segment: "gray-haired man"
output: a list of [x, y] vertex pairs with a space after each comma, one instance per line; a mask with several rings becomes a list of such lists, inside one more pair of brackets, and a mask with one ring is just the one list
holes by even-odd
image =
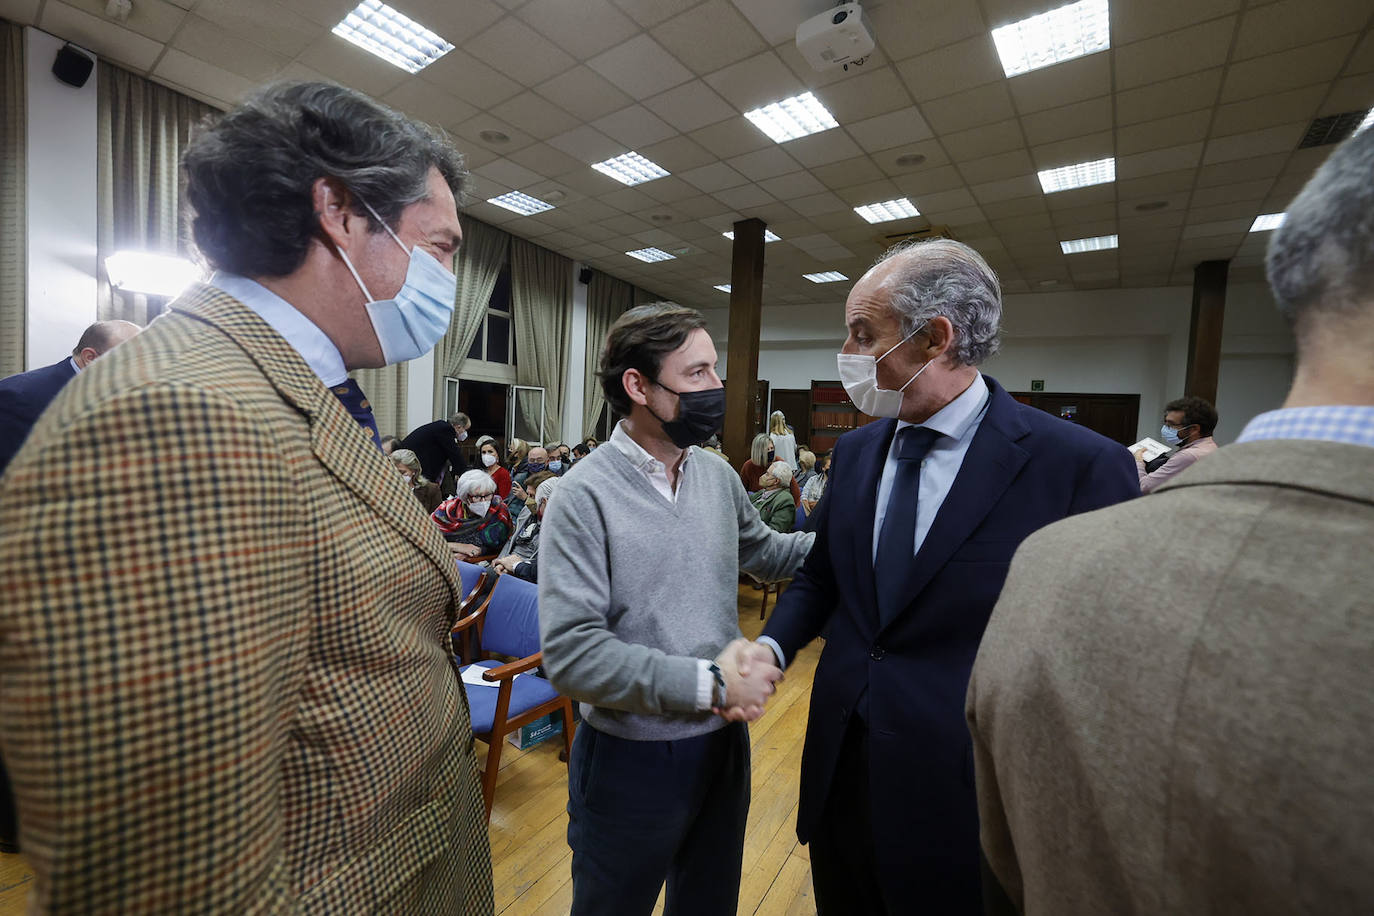
[[802, 770], [798, 836], [808, 843], [820, 914], [919, 912], [954, 914], [981, 913], [977, 821], [969, 740], [962, 703], [975, 651], [1017, 544], [1031, 531], [1065, 516], [1138, 495], [1133, 462], [1124, 446], [1019, 403], [975, 367], [997, 348], [1001, 303], [997, 278], [976, 251], [955, 241], [937, 241], [894, 249], [855, 284], [844, 309], [848, 335], [838, 360], [840, 377], [859, 410], [886, 419], [847, 434], [835, 445], [832, 477], [814, 513], [817, 544], [781, 599], [761, 639], [783, 664], [828, 627], [814, 683]]

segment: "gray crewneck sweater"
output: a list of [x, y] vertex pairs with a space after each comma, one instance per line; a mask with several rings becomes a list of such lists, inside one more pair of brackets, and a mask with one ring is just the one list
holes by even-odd
[[714, 659], [731, 640], [740, 636], [736, 593], [741, 568], [767, 581], [789, 577], [805, 557], [815, 537], [809, 533], [778, 533], [764, 526], [733, 469], [717, 456], [692, 447], [679, 476], [676, 503], [670, 503], [620, 449], [609, 443], [572, 466], [548, 506], [541, 532], [539, 606], [544, 666], [553, 685], [566, 696], [581, 701], [584, 718], [601, 732], [636, 740], [673, 740], [707, 733], [726, 724], [719, 716], [696, 711], [699, 659]]

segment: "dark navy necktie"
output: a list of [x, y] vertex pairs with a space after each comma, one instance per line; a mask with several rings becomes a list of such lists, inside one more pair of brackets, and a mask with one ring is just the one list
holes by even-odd
[[345, 382], [330, 389], [350, 414], [369, 435], [374, 445], [381, 449], [379, 430], [369, 403], [355, 379], [347, 378]]
[[943, 434], [924, 427], [906, 427], [898, 432], [895, 454], [897, 465], [878, 540], [874, 570], [880, 616], [885, 620], [907, 603], [909, 596], [903, 594], [905, 579], [912, 564], [915, 550], [915, 534], [921, 465], [933, 445]]

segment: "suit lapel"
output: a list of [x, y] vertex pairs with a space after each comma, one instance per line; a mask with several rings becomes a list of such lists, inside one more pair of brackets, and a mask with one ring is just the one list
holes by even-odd
[[236, 342], [287, 402], [291, 404], [308, 420], [312, 451], [328, 472], [427, 558], [444, 577], [451, 595], [451, 614], [462, 600], [455, 566], [436, 530], [415, 510], [414, 497], [401, 486], [387, 486], [388, 479], [377, 471], [376, 462], [382, 457], [354, 418], [349, 414], [289, 343], [247, 306], [212, 286], [198, 285], [175, 303], [172, 309], [216, 327]]
[[874, 432], [864, 443], [860, 443], [858, 454], [850, 460], [854, 466], [854, 474], [851, 479], [859, 482], [856, 486], [858, 501], [856, 509], [846, 520], [846, 527], [853, 525], [851, 532], [841, 532], [841, 548], [853, 551], [852, 566], [854, 573], [852, 581], [860, 591], [858, 607], [869, 610], [870, 623], [877, 623], [877, 595], [873, 569], [873, 525], [877, 512], [877, 498], [882, 472], [896, 427], [896, 420], [886, 419], [870, 425]]
[[[954, 482], [909, 569], [902, 588], [907, 600], [888, 606], [904, 611], [996, 505], [1030, 456], [1015, 442], [1028, 433], [1029, 428], [1016, 413], [1015, 402], [993, 379], [984, 376], [991, 392], [987, 412], [972, 441]], [[885, 627], [897, 617], [898, 611], [894, 610], [879, 623]]]

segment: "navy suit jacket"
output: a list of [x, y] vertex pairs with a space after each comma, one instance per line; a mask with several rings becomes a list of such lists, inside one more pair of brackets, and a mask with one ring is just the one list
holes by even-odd
[[453, 426], [444, 420], [437, 420], [416, 428], [403, 439], [399, 447], [414, 451], [421, 464], [423, 476], [431, 481], [437, 482], [446, 462], [450, 465], [455, 478], [468, 469], [461, 451]]
[[802, 767], [797, 836], [806, 843], [817, 829], [844, 734], [861, 695], [867, 691], [870, 786], [878, 872], [890, 899], [916, 899], [942, 913], [979, 912], [978, 827], [970, 739], [963, 707], [975, 654], [1016, 549], [1025, 537], [1053, 521], [1140, 495], [1134, 461], [1123, 445], [1016, 401], [986, 375], [990, 402], [953, 484], [906, 575], [901, 610], [880, 619], [873, 568], [873, 531], [878, 485], [897, 422], [889, 418], [843, 435], [834, 448], [830, 480], [815, 512], [817, 541], [762, 632], [777, 641], [788, 660], [829, 627], [815, 676]]
[[64, 385], [77, 375], [68, 357], [49, 366], [14, 375], [0, 380], [0, 475], [18, 452], [38, 418]]

